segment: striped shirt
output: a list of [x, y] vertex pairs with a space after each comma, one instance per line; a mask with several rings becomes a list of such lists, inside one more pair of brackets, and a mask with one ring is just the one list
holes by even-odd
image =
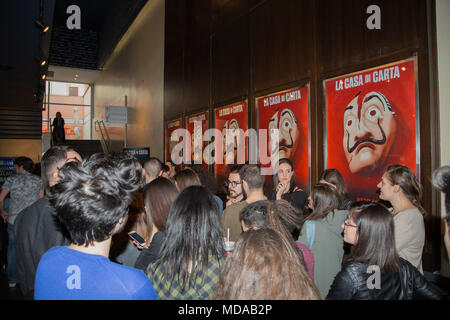
[[311, 279], [314, 280], [314, 256], [312, 252], [308, 246], [297, 241], [296, 244], [300, 251], [302, 252], [307, 270], [308, 273]]

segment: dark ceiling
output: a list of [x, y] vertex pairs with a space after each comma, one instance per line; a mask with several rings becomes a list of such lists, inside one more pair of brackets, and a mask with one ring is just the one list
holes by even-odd
[[[146, 0], [0, 0], [2, 48], [0, 52], [1, 97], [0, 102], [0, 107], [40, 107], [41, 103], [35, 95], [43, 83], [40, 79], [40, 72], [47, 72], [48, 65], [42, 69], [38, 63], [39, 56], [45, 56], [51, 65], [87, 69], [101, 69], [116, 45], [147, 1]], [[70, 5], [76, 5], [80, 7], [81, 15], [81, 30], [69, 30], [66, 25], [67, 19], [72, 15], [65, 12]], [[46, 34], [41, 34], [33, 22], [39, 18], [42, 4], [43, 21], [52, 27]]]

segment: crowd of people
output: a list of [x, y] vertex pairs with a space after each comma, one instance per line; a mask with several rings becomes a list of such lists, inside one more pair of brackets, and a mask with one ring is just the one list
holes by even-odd
[[[41, 161], [42, 178], [31, 174], [33, 163], [29, 158], [17, 158], [15, 164], [16, 173], [7, 179], [0, 193], [0, 208], [3, 220], [9, 224], [8, 275], [11, 288], [18, 284], [26, 299], [46, 300], [61, 299], [139, 300], [276, 299], [311, 300], [332, 299], [445, 299], [447, 295], [423, 276], [422, 253], [425, 239], [424, 210], [421, 205], [422, 187], [411, 169], [400, 165], [392, 165], [387, 168], [379, 184], [381, 202], [353, 202], [348, 194], [344, 179], [336, 169], [326, 169], [308, 194], [297, 186], [293, 165], [288, 159], [281, 159], [273, 179], [274, 187], [268, 195], [264, 191], [265, 178], [257, 164], [245, 164], [230, 168], [227, 184], [227, 198], [219, 198], [217, 182], [202, 165], [185, 166], [178, 170], [172, 162], [151, 158], [142, 165], [133, 157], [124, 153], [110, 154], [96, 154], [84, 160], [70, 147], [58, 145], [47, 150]], [[445, 194], [447, 215], [445, 242], [450, 248], [448, 229], [450, 209], [450, 167], [446, 166], [433, 173], [433, 186]], [[127, 237], [130, 231], [137, 231], [142, 241]], [[227, 255], [224, 246], [234, 242], [234, 250]], [[5, 208], [4, 201], [9, 192], [11, 200], [9, 207]], [[344, 250], [346, 244], [351, 247], [349, 251]]]

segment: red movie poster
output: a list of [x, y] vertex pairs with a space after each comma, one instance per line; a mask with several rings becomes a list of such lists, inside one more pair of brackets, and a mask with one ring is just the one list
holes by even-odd
[[[177, 163], [176, 159], [172, 159], [171, 152], [172, 154], [172, 149], [184, 138], [180, 137], [177, 141], [171, 141], [171, 136], [174, 131], [178, 129], [182, 128], [182, 119], [180, 118], [178, 119], [172, 120], [166, 122], [165, 135], [165, 139], [166, 161], [171, 160], [176, 164], [178, 164]], [[182, 159], [182, 153], [180, 153], [180, 159]], [[179, 165], [181, 166], [181, 162]]]
[[192, 163], [197, 164], [202, 164], [207, 169], [208, 165], [203, 159], [203, 151], [208, 141], [203, 141], [203, 137], [204, 133], [208, 130], [208, 115], [208, 111], [191, 115], [186, 118], [186, 128], [189, 133], [191, 137], [191, 144], [188, 144], [188, 151], [191, 155], [191, 159]]
[[[309, 150], [309, 86], [292, 89], [257, 98], [256, 102], [258, 119], [258, 130], [260, 139], [266, 138], [266, 146], [259, 143], [259, 150], [262, 167], [268, 167], [270, 162], [265, 164], [263, 160], [266, 156], [268, 158], [277, 151], [270, 150], [270, 129], [274, 128], [279, 130], [279, 159], [286, 158], [292, 162], [296, 179], [297, 185], [305, 191], [309, 191], [309, 169], [310, 165]], [[267, 130], [267, 135], [263, 136], [261, 128]]]
[[419, 160], [416, 152], [418, 147], [416, 129], [418, 100], [416, 96], [416, 66], [418, 61], [414, 58], [323, 81], [326, 98], [326, 138], [325, 155], [327, 168], [336, 168], [343, 176], [348, 186], [349, 192], [354, 200], [378, 200], [378, 190], [377, 186], [387, 166], [391, 164], [400, 164], [409, 167], [417, 174]]
[[[230, 169], [235, 165], [240, 164], [244, 164], [247, 159], [247, 139], [244, 137], [248, 127], [247, 112], [247, 100], [220, 108], [215, 110], [215, 128], [222, 133], [220, 138], [216, 137], [215, 152], [215, 172], [218, 179], [219, 183], [228, 178]], [[228, 139], [227, 138], [226, 133], [228, 128], [228, 132], [241, 132], [241, 134], [236, 136], [232, 139]], [[227, 140], [233, 144], [230, 146], [226, 146]], [[226, 150], [230, 150], [232, 152], [228, 152], [228, 157]], [[238, 130], [234, 131], [233, 129], [242, 129]]]

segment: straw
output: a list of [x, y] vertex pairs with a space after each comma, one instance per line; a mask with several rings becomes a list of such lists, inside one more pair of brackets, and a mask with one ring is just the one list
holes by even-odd
[[230, 229], [228, 227], [227, 229], [227, 243], [229, 243], [229, 233]]

